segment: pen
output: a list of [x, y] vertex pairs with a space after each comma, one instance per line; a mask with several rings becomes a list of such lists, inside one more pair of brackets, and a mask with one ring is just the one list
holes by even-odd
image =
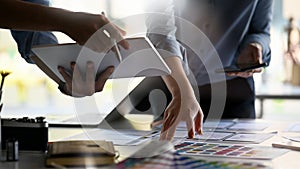
[[[115, 53], [117, 58], [120, 63], [122, 62], [122, 57], [116, 41], [113, 37], [112, 39], [112, 36], [109, 34], [110, 33], [105, 30], [104, 31], [106, 31], [104, 33], [110, 38], [115, 50]], [[101, 14], [104, 16], [105, 16], [105, 14], [102, 10]]]
[[112, 43], [114, 44], [115, 49], [115, 53], [119, 62], [120, 62], [121, 64], [122, 60], [121, 54], [115, 39], [112, 39]]
[[285, 143], [272, 143], [272, 147], [281, 148], [290, 149], [291, 150], [300, 151], [300, 146], [298, 145], [294, 145], [290, 143], [291, 144]]

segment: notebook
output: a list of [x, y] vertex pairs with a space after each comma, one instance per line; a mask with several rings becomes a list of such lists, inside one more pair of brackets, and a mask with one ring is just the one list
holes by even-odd
[[75, 141], [61, 141], [49, 143], [48, 148], [46, 159], [46, 166], [77, 166], [75, 167], [82, 166], [92, 166], [107, 165], [114, 164], [115, 158], [115, 151], [112, 142], [105, 141], [101, 140], [94, 140], [96, 141], [88, 140], [79, 140]]

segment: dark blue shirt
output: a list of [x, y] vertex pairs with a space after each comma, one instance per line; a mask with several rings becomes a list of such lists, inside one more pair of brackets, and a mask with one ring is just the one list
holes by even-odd
[[[154, 33], [149, 36], [155, 46], [177, 55], [180, 51], [175, 52], [168, 49], [175, 49], [177, 44], [176, 40], [171, 41], [167, 37], [171, 37], [176, 35], [176, 39], [188, 49], [186, 55], [189, 65], [197, 81], [198, 85], [202, 85], [222, 81], [234, 77], [225, 77], [215, 73], [216, 69], [222, 66], [228, 66], [236, 63], [237, 57], [242, 49], [249, 43], [259, 43], [262, 47], [263, 61], [269, 63], [271, 58], [270, 41], [270, 31], [272, 15], [272, 6], [273, 0], [188, 0], [184, 1], [180, 0], [165, 0], [163, 3], [158, 1], [153, 8], [153, 12], [160, 14], [156, 16], [152, 14], [148, 20], [148, 33]], [[173, 16], [178, 16], [175, 20]], [[182, 56], [180, 58], [186, 58]], [[169, 43], [164, 43], [169, 41]]]

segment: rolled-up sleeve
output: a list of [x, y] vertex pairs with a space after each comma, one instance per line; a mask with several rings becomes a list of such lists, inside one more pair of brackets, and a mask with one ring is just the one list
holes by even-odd
[[31, 52], [32, 47], [36, 45], [40, 45], [57, 44], [58, 42], [55, 36], [50, 32], [36, 32], [22, 31], [18, 31], [12, 30], [11, 33], [18, 46], [18, 50], [21, 56], [22, 57], [29, 63], [34, 63], [30, 58], [31, 55], [33, 55], [32, 50]]
[[273, 0], [258, 0], [256, 8], [252, 19], [250, 24], [249, 31], [249, 32], [244, 39], [241, 46], [243, 47], [248, 44], [251, 43], [259, 43], [262, 47], [263, 60], [268, 63], [269, 63], [271, 58], [270, 39], [270, 32], [272, 16], [272, 8]]
[[[56, 44], [58, 43], [57, 39], [54, 35], [54, 34], [50, 32], [26, 31], [11, 30], [11, 33], [18, 46], [18, 50], [21, 56], [22, 57], [29, 63], [34, 63], [30, 58], [31, 54], [32, 56], [33, 54], [31, 50], [33, 46], [37, 45], [41, 45]], [[42, 5], [49, 6], [49, 1], [47, 0], [24, 0], [24, 1], [38, 4]]]
[[177, 56], [183, 59], [182, 52], [182, 47], [177, 41], [175, 35], [177, 29], [175, 23], [174, 11], [174, 7], [173, 0], [167, 0], [161, 1], [155, 0], [151, 0], [151, 2], [147, 3], [146, 10], [147, 14], [146, 16], [147, 36], [158, 50], [159, 49], [166, 51], [165, 52], [161, 52], [162, 57], [165, 58], [172, 56]]

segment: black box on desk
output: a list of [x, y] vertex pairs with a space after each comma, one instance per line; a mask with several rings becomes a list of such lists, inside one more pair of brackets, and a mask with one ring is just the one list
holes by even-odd
[[2, 149], [6, 149], [6, 140], [9, 139], [14, 138], [18, 140], [19, 144], [19, 150], [43, 151], [47, 150], [48, 136], [48, 123], [43, 120], [45, 118], [41, 117], [38, 117], [34, 119], [30, 119], [26, 117], [18, 119], [1, 119], [2, 133], [1, 131], [2, 143]]

